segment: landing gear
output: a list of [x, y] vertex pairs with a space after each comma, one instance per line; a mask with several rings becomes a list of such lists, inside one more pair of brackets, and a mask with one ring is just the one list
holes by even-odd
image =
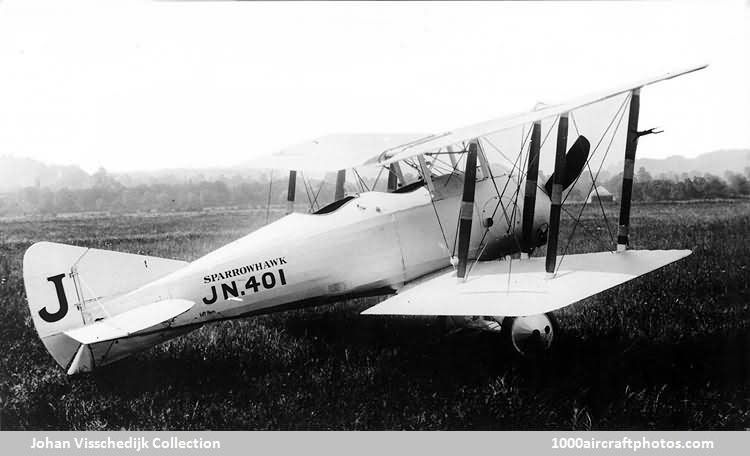
[[497, 334], [503, 341], [503, 345], [511, 348], [516, 352], [526, 358], [537, 358], [543, 356], [551, 351], [554, 341], [558, 338], [560, 333], [557, 321], [552, 313], [534, 315], [518, 317], [487, 316], [439, 316], [437, 322], [445, 332], [454, 333], [464, 330], [472, 330], [485, 333], [489, 332]]
[[550, 313], [519, 317], [505, 317], [502, 322], [502, 331], [504, 339], [520, 354], [526, 357], [537, 357], [549, 352], [555, 339], [559, 333], [559, 328], [555, 317]]

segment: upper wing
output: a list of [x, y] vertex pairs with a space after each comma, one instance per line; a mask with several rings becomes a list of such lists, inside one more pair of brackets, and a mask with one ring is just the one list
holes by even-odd
[[406, 286], [394, 296], [362, 312], [364, 314], [416, 315], [464, 315], [521, 316], [538, 314], [556, 310], [623, 283], [690, 255], [691, 250], [667, 250], [645, 251], [630, 250], [616, 253], [605, 252], [571, 255], [564, 256], [554, 279], [546, 279], [545, 258], [532, 258], [527, 260], [510, 262], [504, 261], [478, 262], [465, 281], [459, 281], [451, 268], [429, 275]]
[[402, 146], [414, 140], [425, 137], [425, 134], [414, 133], [412, 134], [339, 134], [325, 136], [312, 141], [291, 146], [276, 152], [270, 155], [258, 157], [254, 162], [256, 168], [322, 171], [334, 171], [362, 166], [368, 162], [376, 159], [385, 151], [397, 146]]
[[626, 92], [658, 82], [703, 69], [708, 66], [707, 65], [694, 66], [634, 82], [618, 87], [584, 96], [562, 103], [545, 107], [538, 110], [520, 113], [494, 119], [423, 138], [422, 140], [394, 147], [371, 161], [384, 164], [409, 158], [418, 155], [436, 151], [445, 147], [474, 139], [533, 122], [539, 121], [617, 96]]
[[514, 114], [459, 128], [438, 134], [429, 135], [416, 133], [406, 134], [362, 134], [330, 135], [308, 142], [289, 147], [254, 161], [255, 168], [330, 171], [380, 164], [384, 165], [418, 155], [436, 151], [442, 148], [478, 138], [512, 128], [544, 119], [614, 97], [634, 89], [703, 69], [708, 65], [701, 65], [687, 68], [634, 82], [618, 87], [584, 96], [562, 103], [545, 107], [541, 109]]

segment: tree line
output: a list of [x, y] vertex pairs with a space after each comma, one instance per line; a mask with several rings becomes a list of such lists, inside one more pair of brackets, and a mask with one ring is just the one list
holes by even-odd
[[[0, 216], [39, 215], [50, 215], [81, 212], [112, 212], [116, 213], [145, 212], [193, 211], [209, 208], [235, 208], [242, 209], [265, 208], [268, 204], [275, 205], [286, 204], [287, 192], [287, 179], [278, 173], [270, 180], [266, 178], [234, 176], [226, 179], [204, 180], [193, 180], [180, 183], [149, 183], [127, 186], [100, 170], [95, 176], [95, 181], [91, 187], [80, 189], [51, 189], [47, 187], [31, 186], [15, 191], [0, 194]], [[304, 181], [298, 176], [296, 198], [300, 204], [308, 204], [308, 194], [318, 196], [319, 206], [333, 200], [333, 183], [321, 185], [319, 180]], [[355, 190], [352, 183], [348, 183], [348, 190]]]
[[[41, 215], [81, 212], [148, 212], [191, 211], [209, 208], [265, 208], [269, 201], [271, 205], [281, 205], [286, 203], [287, 179], [278, 177], [272, 182], [257, 177], [245, 178], [237, 176], [227, 179], [189, 181], [182, 183], [154, 183], [125, 186], [102, 170], [94, 175], [92, 187], [80, 189], [52, 189], [35, 186], [0, 195], [0, 216]], [[728, 172], [723, 178], [709, 174], [695, 177], [683, 176], [678, 180], [664, 177], [654, 178], [643, 168], [639, 169], [634, 178], [633, 201], [672, 201], [679, 200], [744, 197], [750, 195], [750, 169], [746, 169], [744, 174]], [[305, 204], [317, 194], [320, 206], [333, 200], [333, 176], [328, 176], [321, 187], [321, 181], [305, 182], [298, 177], [296, 199], [301, 204]], [[576, 185], [570, 190], [569, 201], [582, 201], [586, 199], [592, 182], [591, 175], [585, 170]], [[604, 180], [600, 183], [619, 199], [621, 186], [622, 174], [617, 174]], [[349, 192], [358, 190], [352, 175], [347, 184]]]
[[[689, 176], [685, 174], [679, 178], [672, 178], [665, 176], [654, 178], [642, 167], [635, 173], [632, 197], [633, 201], [651, 202], [656, 201], [679, 201], [699, 199], [734, 198], [750, 196], [750, 168], [746, 168], [743, 174], [731, 172], [726, 172], [724, 178], [709, 174], [701, 176]], [[591, 175], [584, 170], [576, 185], [570, 190], [569, 201], [582, 201], [588, 198], [592, 180]], [[622, 172], [597, 182], [597, 186], [601, 185], [609, 191], [619, 200], [621, 194]]]

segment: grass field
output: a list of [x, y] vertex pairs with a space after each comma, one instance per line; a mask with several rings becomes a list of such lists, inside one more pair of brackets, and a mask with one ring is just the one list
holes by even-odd
[[[260, 224], [265, 217], [240, 212], [0, 221], [0, 428], [5, 429], [626, 429], [750, 429], [750, 272], [750, 201], [724, 201], [676, 204], [640, 204], [633, 209], [633, 248], [689, 248], [695, 251], [688, 259], [556, 313], [564, 334], [550, 360], [541, 364], [522, 360], [505, 350], [495, 334], [467, 332], [446, 336], [435, 319], [362, 316], [358, 314], [378, 299], [369, 299], [214, 324], [88, 375], [68, 377], [48, 355], [35, 333], [26, 305], [21, 275], [21, 255], [32, 242], [44, 240], [189, 260], [242, 236]], [[585, 230], [577, 229], [569, 252], [600, 250], [603, 245], [584, 235], [607, 233], [594, 227], [595, 208], [584, 213]], [[610, 222], [616, 220], [616, 206], [606, 208]]]

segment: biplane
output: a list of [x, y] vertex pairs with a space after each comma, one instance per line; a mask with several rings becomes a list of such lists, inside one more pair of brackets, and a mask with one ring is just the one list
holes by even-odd
[[[225, 246], [191, 262], [46, 242], [35, 243], [24, 253], [23, 274], [30, 311], [37, 333], [56, 362], [70, 374], [87, 372], [217, 320], [233, 319], [363, 296], [391, 295], [362, 313], [368, 315], [426, 315], [439, 317], [456, 327], [474, 327], [504, 333], [509, 344], [521, 354], [533, 355], [550, 349], [559, 331], [552, 312], [676, 261], [690, 254], [690, 250], [628, 250], [634, 163], [639, 137], [654, 130], [638, 131], [640, 92], [643, 87], [702, 69], [702, 65], [650, 78], [609, 90], [437, 134], [334, 135], [282, 150], [262, 161], [266, 168], [288, 170], [289, 214]], [[569, 142], [569, 118], [575, 110], [618, 96], [624, 96], [622, 115], [628, 110], [617, 239], [608, 251], [560, 255], [559, 236], [564, 191], [576, 181], [592, 157], [591, 142], [583, 134]], [[337, 172], [334, 202], [309, 213], [293, 212], [298, 170], [328, 170]], [[512, 169], [496, 167], [488, 158], [483, 137], [519, 126], [527, 132], [517, 161]], [[344, 192], [346, 170], [370, 167], [388, 171], [387, 191]], [[554, 171], [546, 183], [538, 180], [543, 121], [554, 126]], [[533, 255], [536, 248], [546, 245], [546, 254]], [[410, 183], [403, 167], [417, 174]]]

